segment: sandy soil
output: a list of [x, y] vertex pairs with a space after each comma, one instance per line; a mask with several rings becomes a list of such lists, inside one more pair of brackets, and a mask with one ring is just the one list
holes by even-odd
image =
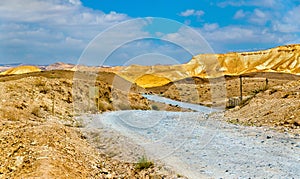
[[[127, 162], [116, 159], [90, 142], [96, 138], [83, 134], [77, 129], [83, 125], [74, 118], [80, 113], [96, 113], [106, 111], [137, 109], [145, 110], [150, 109], [177, 111], [185, 111], [179, 107], [150, 102], [139, 94], [147, 91], [111, 73], [98, 73], [97, 80], [91, 83], [98, 88], [97, 107], [95, 100], [90, 98], [89, 89], [90, 82], [84, 82], [88, 74], [83, 73], [78, 76], [83, 82], [78, 84], [75, 92], [73, 86], [74, 72], [58, 70], [18, 75], [0, 76], [0, 162], [0, 178], [44, 177], [57, 178], [72, 178], [76, 177], [87, 178], [109, 178], [113, 177], [128, 178], [147, 178], [151, 177], [162, 178], [172, 178], [176, 177], [173, 172], [162, 170], [157, 165], [146, 170], [136, 171], [134, 162]], [[244, 101], [245, 106], [228, 110], [225, 115], [227, 121], [236, 124], [266, 126], [283, 131], [299, 134], [300, 117], [299, 89], [300, 83], [299, 76], [266, 73], [262, 74], [253, 74], [246, 76], [243, 81], [243, 96], [249, 96], [249, 100]], [[175, 99], [198, 104], [214, 105], [211, 100], [211, 86], [208, 80], [198, 78], [181, 80], [165, 86], [148, 89], [148, 93], [157, 93]], [[239, 96], [239, 77], [225, 77], [225, 83], [220, 83], [219, 89], [226, 88], [226, 98]], [[265, 88], [265, 78], [269, 79], [268, 88]], [[225, 92], [220, 90], [220, 94]]]
[[[151, 88], [147, 88], [149, 94], [150, 93], [161, 94], [166, 97], [177, 100], [181, 101], [210, 106], [217, 106], [211, 102], [214, 101], [227, 99], [235, 97], [238, 98], [240, 95], [240, 81], [239, 77], [229, 76], [224, 77], [215, 79], [203, 79], [195, 77], [193, 78], [188, 78], [181, 80], [159, 87]], [[268, 79], [268, 87], [278, 86], [286, 83], [290, 81], [299, 80], [300, 76], [292, 75], [288, 74], [266, 73], [251, 73], [243, 76], [242, 80], [243, 84], [243, 96], [245, 97], [253, 95], [256, 91], [260, 91], [266, 88], [266, 79]], [[212, 91], [212, 86], [214, 88]]]
[[[79, 114], [77, 112], [81, 110], [87, 113], [94, 113], [113, 110], [120, 110], [121, 108], [140, 109], [150, 109], [148, 101], [138, 94], [132, 91], [124, 92], [112, 89], [109, 83], [101, 81], [96, 81], [95, 86], [99, 87], [99, 94], [98, 98], [101, 103], [98, 107], [94, 106], [82, 105], [79, 110], [74, 105], [74, 100], [85, 99], [84, 102], [89, 102], [93, 103], [93, 100], [88, 101], [89, 98], [87, 82], [80, 85], [78, 89], [83, 93], [77, 93], [72, 90], [73, 84], [73, 73], [66, 71], [51, 71], [45, 72], [19, 75], [5, 76], [0, 78], [0, 174], [0, 178], [31, 178], [35, 177], [44, 178], [111, 178], [115, 177], [124, 178], [169, 178], [175, 175], [168, 171], [161, 172], [161, 167], [156, 165], [144, 170], [136, 170], [136, 162], [126, 162], [114, 159], [105, 152], [89, 143], [86, 136], [79, 130], [81, 124], [73, 118]], [[122, 105], [125, 98], [129, 102], [129, 106]]]
[[[299, 96], [300, 76], [277, 73], [251, 73], [243, 76], [242, 80], [243, 84], [243, 97], [242, 106], [227, 110], [226, 114], [228, 122], [241, 124], [245, 125], [266, 126], [282, 131], [289, 131], [299, 133], [299, 116], [300, 100]], [[149, 93], [153, 93], [162, 95], [166, 97], [180, 101], [188, 102], [192, 103], [218, 107], [219, 106], [228, 107], [228, 98], [236, 98], [239, 102], [240, 90], [240, 81], [239, 77], [233, 77], [227, 76], [223, 78], [209, 80], [197, 78], [191, 78], [178, 81], [161, 87], [151, 88], [147, 89]], [[211, 88], [216, 83], [220, 85], [212, 92]], [[220, 102], [218, 105], [218, 99], [221, 101], [225, 101], [225, 103]], [[268, 85], [266, 85], [266, 79], [268, 79]], [[212, 96], [214, 97], [212, 101]]]
[[244, 106], [233, 109], [226, 112], [227, 117], [229, 122], [242, 124], [246, 125], [261, 126], [269, 126], [275, 129], [285, 132], [289, 131], [295, 133], [300, 134], [300, 80], [296, 81], [292, 81], [282, 85], [271, 87], [254, 95], [253, 97], [245, 102]]
[[300, 140], [299, 135], [275, 132], [265, 127], [253, 127], [230, 124], [223, 120], [224, 114], [223, 112], [212, 113], [206, 116], [201, 112], [190, 112], [186, 113], [153, 111], [132, 111], [120, 111], [110, 112], [92, 116], [82, 117], [88, 124], [83, 128], [88, 131], [94, 131], [110, 134], [107, 136], [97, 141], [103, 141], [99, 147], [110, 149], [114, 147], [125, 150], [112, 154], [127, 161], [129, 156], [137, 156], [139, 152], [144, 152], [150, 157], [161, 160], [178, 172], [192, 179], [205, 178], [300, 178], [299, 172], [300, 166], [299, 160], [300, 154]]

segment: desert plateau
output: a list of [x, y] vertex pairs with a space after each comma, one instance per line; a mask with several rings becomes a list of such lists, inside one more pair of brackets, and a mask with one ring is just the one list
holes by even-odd
[[300, 0], [191, 0], [187, 1], [157, 0], [145, 1], [103, 0], [0, 0], [0, 179], [172, 179], [300, 179]]
[[[59, 63], [46, 66], [19, 65], [11, 68], [3, 67], [0, 76], [0, 130], [0, 178], [206, 178], [229, 177], [227, 178], [266, 177], [299, 178], [300, 135], [300, 45], [296, 44], [276, 47], [265, 51], [218, 54], [199, 54], [183, 65], [167, 65], [145, 66], [138, 65], [107, 67], [78, 65]], [[209, 58], [217, 59], [218, 64], [210, 64]], [[144, 95], [156, 96], [157, 100], [151, 99]], [[189, 105], [202, 106], [198, 109], [189, 107]], [[237, 160], [232, 162], [232, 155], [237, 155]], [[266, 155], [263, 160], [258, 155]], [[242, 153], [247, 150], [248, 156]]]

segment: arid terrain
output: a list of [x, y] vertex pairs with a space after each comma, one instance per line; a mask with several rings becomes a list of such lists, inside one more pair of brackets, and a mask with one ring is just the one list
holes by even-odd
[[[133, 110], [191, 111], [192, 110], [147, 100], [142, 94], [154, 94], [180, 101], [212, 107], [217, 107], [225, 110], [225, 117], [221, 119], [230, 123], [247, 126], [262, 126], [280, 132], [285, 132], [300, 135], [300, 106], [299, 45], [291, 45], [258, 52], [234, 53], [215, 55], [200, 55], [193, 58], [189, 63], [175, 66], [142, 66], [134, 65], [127, 67], [90, 67], [59, 63], [42, 68], [32, 66], [16, 67], [2, 72], [0, 76], [0, 149], [0, 178], [31, 178], [35, 177], [48, 178], [173, 178], [180, 177], [180, 174], [166, 168], [161, 164], [155, 164], [140, 170], [138, 162], [126, 162], [112, 157], [107, 150], [102, 150], [92, 142], [96, 137], [91, 134], [81, 132], [82, 123], [75, 118], [83, 114], [96, 114], [108, 111]], [[210, 56], [214, 56], [219, 64], [206, 68], [201, 64]], [[235, 101], [234, 105], [229, 104], [231, 100]], [[240, 99], [242, 89], [242, 101]]]
[[[140, 178], [153, 177], [158, 178], [176, 176], [176, 175], [158, 166], [152, 166], [147, 169], [143, 170], [136, 169], [136, 164], [123, 162], [113, 159], [103, 152], [100, 151], [87, 142], [86, 137], [81, 133], [80, 128], [81, 124], [74, 120], [74, 116], [78, 115], [74, 109], [74, 94], [72, 93], [73, 77], [74, 73], [69, 71], [47, 71], [20, 75], [4, 76], [0, 78], [1, 84], [0, 88], [1, 92], [0, 114], [1, 118], [0, 147], [1, 148], [0, 157], [1, 164], [0, 169], [0, 178], [29, 178], [33, 177], [50, 178], [110, 178], [114, 177], [129, 178]], [[102, 81], [97, 81], [95, 85], [99, 87], [99, 110], [95, 105], [88, 108], [79, 108], [88, 113], [96, 113], [110, 110], [133, 109], [150, 109], [151, 104], [137, 93], [128, 93], [118, 92], [115, 96], [113, 105], [111, 101], [112, 98], [111, 85]], [[125, 106], [121, 100], [130, 99], [130, 106]], [[89, 99], [88, 94], [80, 94], [79, 98], [85, 98]], [[84, 84], [80, 87], [84, 92], [87, 87]], [[111, 74], [107, 74], [105, 78], [108, 81]], [[94, 99], [90, 99], [92, 104]]]

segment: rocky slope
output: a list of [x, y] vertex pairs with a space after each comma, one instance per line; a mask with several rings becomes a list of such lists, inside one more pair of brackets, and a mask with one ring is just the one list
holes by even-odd
[[300, 134], [300, 80], [296, 81], [292, 81], [282, 85], [271, 87], [271, 88], [259, 91], [251, 98], [245, 102], [247, 105], [230, 110], [225, 113], [227, 117], [229, 122], [243, 124], [247, 125], [262, 126], [270, 126], [277, 129], [284, 131], [290, 131], [295, 133]]
[[[81, 133], [79, 128], [83, 125], [73, 118], [78, 115], [74, 109], [75, 100], [85, 99], [89, 99], [87, 81], [78, 86], [81, 93], [77, 94], [72, 91], [73, 82], [72, 71], [53, 71], [1, 77], [0, 78], [0, 154], [0, 178], [107, 178], [174, 178], [174, 175], [166, 171], [162, 171], [156, 165], [144, 170], [137, 170], [135, 163], [122, 162], [111, 158], [102, 149], [97, 149], [86, 141], [86, 136]], [[111, 86], [105, 82], [97, 81], [95, 85], [99, 88], [98, 98], [100, 106], [89, 106], [84, 103], [80, 109], [87, 113], [117, 110], [125, 108], [136, 109], [149, 109], [149, 105], [147, 101], [138, 94], [119, 91], [111, 91]], [[125, 100], [129, 100], [131, 106], [124, 106]]]
[[[133, 65], [119, 69], [116, 73], [128, 80], [135, 82], [139, 85], [146, 87], [150, 87], [160, 86], [161, 84], [152, 80], [152, 76], [156, 76], [159, 78], [164, 78], [165, 85], [169, 81], [174, 81], [190, 77], [212, 78], [227, 75], [239, 75], [254, 72], [279, 72], [300, 75], [300, 45], [288, 45], [286, 46], [281, 46], [267, 50], [252, 52], [247, 52], [220, 54], [201, 54], [194, 57], [187, 64], [168, 66], [143, 66]], [[146, 77], [147, 73], [149, 78], [148, 80]]]
[[[190, 74], [202, 77], [212, 77], [222, 75], [239, 75], [252, 72], [280, 72], [294, 74], [300, 74], [300, 45], [287, 45], [285, 46], [281, 46], [267, 50], [252, 52], [229, 53], [225, 54], [203, 54], [195, 56], [190, 62], [185, 65], [189, 69]], [[210, 59], [216, 59], [220, 64], [210, 64], [207, 61]], [[199, 68], [199, 66], [203, 66], [200, 64], [209, 64], [202, 68], [205, 70], [200, 71], [194, 70]], [[211, 71], [211, 74], [206, 71]]]
[[[164, 65], [146, 66], [134, 65], [123, 67], [118, 66], [116, 67], [92, 67], [81, 65], [76, 65], [60, 63], [52, 64], [45, 68], [47, 70], [55, 70], [88, 71], [93, 71], [112, 72], [133, 83], [137, 83], [139, 86], [146, 87], [153, 87], [165, 85], [171, 81], [177, 81], [189, 77], [212, 78], [228, 75], [239, 75], [254, 72], [278, 72], [300, 75], [300, 44], [296, 44], [294, 45], [289, 45], [276, 47], [271, 49], [253, 52], [233, 52], [225, 54], [200, 54], [194, 57], [187, 63], [179, 65]], [[38, 71], [38, 69], [31, 67], [18, 67], [7, 70], [1, 74], [17, 74]]]

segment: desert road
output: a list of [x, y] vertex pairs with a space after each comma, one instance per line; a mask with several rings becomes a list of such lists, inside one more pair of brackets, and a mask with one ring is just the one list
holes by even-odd
[[[214, 114], [208, 114], [206, 110], [202, 112], [177, 112], [155, 111], [137, 111], [130, 110], [126, 111], [107, 112], [99, 115], [93, 115], [85, 118], [85, 130], [93, 130], [108, 134], [100, 137], [111, 139], [106, 141], [108, 146], [114, 145], [117, 139], [119, 140], [118, 149], [123, 148], [127, 150], [131, 150], [130, 154], [134, 155], [136, 148], [141, 148], [146, 155], [154, 161], [158, 160], [169, 166], [178, 173], [190, 178], [296, 178], [300, 178], [300, 137], [296, 135], [278, 133], [264, 128], [241, 126], [227, 123], [221, 120], [223, 112], [214, 112]], [[124, 141], [120, 146], [120, 140]], [[127, 146], [126, 140], [130, 141]]]

